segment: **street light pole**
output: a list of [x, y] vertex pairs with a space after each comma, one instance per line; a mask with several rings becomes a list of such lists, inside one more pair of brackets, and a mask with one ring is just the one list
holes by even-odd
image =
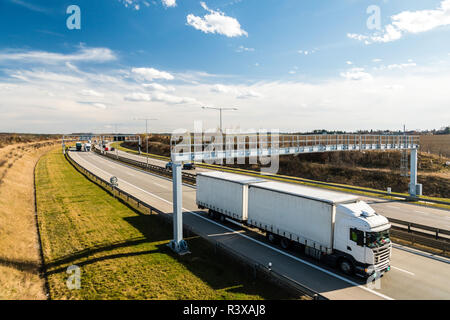
[[144, 120], [146, 125], [146, 166], [148, 169], [148, 121], [152, 121], [157, 120], [159, 119], [149, 118], [134, 118], [134, 120]]
[[220, 128], [220, 132], [222, 132], [223, 128], [222, 111], [238, 110], [238, 108], [233, 107], [233, 108], [215, 107], [209, 107], [205, 106], [201, 108], [204, 109], [206, 109], [219, 110]]

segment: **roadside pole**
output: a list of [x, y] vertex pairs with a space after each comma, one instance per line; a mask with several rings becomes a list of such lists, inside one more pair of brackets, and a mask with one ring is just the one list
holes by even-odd
[[173, 188], [173, 228], [174, 238], [169, 244], [169, 246], [172, 250], [181, 255], [184, 254], [189, 253], [187, 244], [183, 238], [182, 203], [182, 167], [181, 163], [177, 162], [172, 162]]

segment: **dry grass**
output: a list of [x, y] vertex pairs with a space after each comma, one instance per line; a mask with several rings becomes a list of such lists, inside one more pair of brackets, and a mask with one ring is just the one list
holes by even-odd
[[424, 135], [420, 137], [420, 148], [422, 152], [431, 153], [450, 158], [450, 135]]
[[0, 299], [45, 299], [44, 288], [44, 282], [39, 273], [40, 261], [35, 220], [34, 199], [34, 178], [33, 173], [34, 167], [39, 157], [55, 146], [39, 143], [23, 143], [6, 146], [0, 149], [0, 289]]

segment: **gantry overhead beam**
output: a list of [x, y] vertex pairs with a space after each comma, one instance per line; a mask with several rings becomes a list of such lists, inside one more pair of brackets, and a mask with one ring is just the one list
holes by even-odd
[[194, 161], [211, 161], [232, 158], [284, 155], [307, 153], [347, 151], [395, 150], [405, 150], [418, 149], [419, 145], [419, 136], [391, 135], [327, 135], [280, 135], [275, 138], [277, 140], [271, 140], [270, 136], [259, 139], [247, 137], [242, 142], [238, 135], [232, 137], [231, 143], [226, 141], [230, 137], [225, 137], [224, 141], [216, 141], [209, 143], [196, 144], [189, 141], [177, 144], [176, 141], [172, 141], [172, 149], [171, 158], [173, 162]]
[[411, 150], [411, 165], [409, 191], [411, 196], [421, 195], [421, 185], [417, 183], [417, 151], [419, 147], [419, 137], [402, 135], [345, 135], [331, 134], [313, 135], [242, 135], [220, 136], [212, 142], [204, 143], [202, 134], [199, 142], [194, 135], [194, 143], [191, 144], [191, 133], [186, 136], [181, 135], [175, 138], [183, 137], [181, 142], [175, 139], [171, 140], [171, 152], [173, 180], [173, 223], [174, 239], [170, 242], [170, 246], [176, 253], [183, 254], [188, 252], [188, 246], [183, 239], [181, 170], [183, 161], [210, 161], [248, 157], [274, 156], [282, 155], [323, 152], [352, 151], [393, 150]]

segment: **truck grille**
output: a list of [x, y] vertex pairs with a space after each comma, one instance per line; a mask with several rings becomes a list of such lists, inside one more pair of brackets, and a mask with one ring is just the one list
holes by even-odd
[[391, 244], [378, 248], [374, 248], [373, 250], [374, 256], [374, 263], [375, 271], [380, 271], [386, 269], [389, 265], [390, 258], [391, 252]]

